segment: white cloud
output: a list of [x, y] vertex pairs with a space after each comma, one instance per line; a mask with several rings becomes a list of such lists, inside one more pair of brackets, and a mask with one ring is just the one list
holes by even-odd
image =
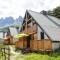
[[13, 16], [15, 18], [19, 16], [19, 15], [24, 16], [26, 9], [28, 9], [40, 12], [40, 11], [44, 9], [45, 10], [53, 9], [54, 8], [60, 4], [60, 0], [0, 0], [0, 17]]
[[60, 0], [45, 0], [45, 2], [44, 9], [47, 10], [51, 9], [51, 10], [57, 6], [59, 6], [60, 2]]

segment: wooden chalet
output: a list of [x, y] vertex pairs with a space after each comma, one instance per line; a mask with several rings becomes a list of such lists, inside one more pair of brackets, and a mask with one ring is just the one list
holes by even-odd
[[12, 45], [13, 43], [13, 36], [9, 36], [11, 35], [5, 37], [7, 38], [4, 38], [4, 44], [7, 45]]
[[45, 11], [44, 11], [40, 13], [29, 10], [27, 10], [25, 14], [24, 20], [22, 25], [21, 32], [22, 33], [29, 34], [29, 36], [27, 37], [20, 38], [19, 41], [16, 42], [16, 48], [22, 48], [20, 49], [26, 48], [30, 48], [31, 51], [51, 51], [56, 49], [60, 47], [60, 25], [59, 27], [60, 23], [59, 24], [60, 21], [58, 19], [52, 16], [47, 15]]
[[2, 42], [6, 45], [12, 45], [13, 43], [13, 37], [10, 33], [9, 27], [6, 32], [3, 32], [3, 38], [4, 42]]
[[4, 40], [4, 44], [8, 45], [12, 45], [15, 44], [16, 40], [17, 41], [19, 40], [15, 38], [15, 35], [19, 34], [18, 33], [16, 27], [10, 27], [8, 28], [9, 30], [5, 32], [3, 32], [4, 37], [3, 35]]

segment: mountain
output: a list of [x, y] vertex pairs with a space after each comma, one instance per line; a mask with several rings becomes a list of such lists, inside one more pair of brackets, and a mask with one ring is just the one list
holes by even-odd
[[14, 23], [14, 21], [13, 17], [6, 17], [5, 19], [1, 18], [0, 21], [0, 26], [2, 26], [2, 27], [6, 25], [6, 24], [10, 24]]
[[23, 23], [23, 18], [20, 16], [14, 21]]
[[12, 25], [16, 24], [14, 25], [19, 24], [21, 24], [23, 22], [23, 18], [20, 16], [16, 19], [15, 19], [12, 17], [6, 17], [5, 19], [1, 18], [0, 21], [0, 27], [4, 27]]

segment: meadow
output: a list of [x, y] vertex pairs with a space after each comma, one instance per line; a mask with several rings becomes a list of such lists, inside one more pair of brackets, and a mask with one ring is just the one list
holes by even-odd
[[[57, 50], [51, 54], [47, 54], [35, 53], [31, 53], [25, 54], [22, 56], [19, 55], [16, 60], [21, 60], [19, 59], [24, 60], [60, 60], [60, 49]], [[24, 59], [21, 59], [22, 58]]]

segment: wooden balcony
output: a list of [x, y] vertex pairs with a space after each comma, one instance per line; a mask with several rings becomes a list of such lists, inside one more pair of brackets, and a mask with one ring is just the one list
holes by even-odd
[[30, 49], [33, 51], [51, 51], [52, 49], [52, 44], [51, 40], [46, 39], [48, 40], [45, 39], [43, 40], [32, 40], [30, 43]]
[[[29, 42], [30, 46], [31, 47], [29, 47], [31, 51], [36, 51], [47, 52], [51, 52], [52, 50], [52, 44], [51, 40], [47, 39], [43, 39], [45, 40], [30, 40], [30, 44]], [[21, 49], [27, 48], [27, 41], [29, 41], [25, 39], [27, 38], [24, 38], [20, 39], [20, 40], [16, 42], [15, 47]]]

